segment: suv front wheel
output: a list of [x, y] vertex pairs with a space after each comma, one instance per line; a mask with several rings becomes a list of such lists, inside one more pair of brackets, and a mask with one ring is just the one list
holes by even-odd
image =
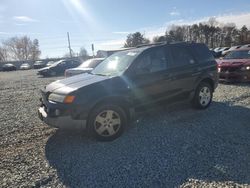
[[203, 109], [207, 108], [210, 104], [212, 100], [213, 96], [212, 88], [210, 84], [206, 82], [201, 82], [197, 88], [195, 94], [195, 95], [192, 102], [194, 107], [199, 109]]
[[93, 110], [90, 115], [88, 123], [88, 128], [90, 132], [97, 140], [104, 141], [111, 141], [115, 139], [120, 136], [123, 132], [127, 122], [126, 114], [122, 108], [116, 105], [108, 105], [102, 104], [104, 105], [100, 105]]

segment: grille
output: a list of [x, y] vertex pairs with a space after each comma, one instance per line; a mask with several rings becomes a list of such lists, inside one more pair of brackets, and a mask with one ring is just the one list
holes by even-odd
[[239, 67], [221, 67], [221, 72], [235, 72], [235, 71], [239, 70]]

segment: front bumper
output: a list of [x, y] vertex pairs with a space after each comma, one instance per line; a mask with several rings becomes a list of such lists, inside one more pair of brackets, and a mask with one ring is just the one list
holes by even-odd
[[71, 130], [78, 129], [85, 129], [86, 127], [87, 122], [85, 119], [81, 119], [73, 118], [74, 117], [74, 113], [68, 107], [68, 106], [57, 104], [50, 104], [50, 102], [46, 100], [46, 98], [45, 93], [41, 92], [42, 93], [42, 97], [41, 101], [42, 103], [40, 107], [38, 109], [38, 115], [40, 119], [48, 125], [52, 127], [63, 129], [73, 129]]
[[250, 81], [250, 71], [242, 71], [238, 70], [240, 71], [228, 72], [219, 72], [219, 80], [222, 81], [237, 81], [246, 82]]
[[52, 127], [58, 128], [61, 129], [70, 129], [72, 130], [79, 129], [81, 130], [86, 129], [86, 120], [75, 120], [70, 117], [71, 116], [67, 116], [49, 117], [48, 115], [44, 109], [44, 107], [40, 107], [38, 110], [38, 115], [40, 119], [48, 125]]

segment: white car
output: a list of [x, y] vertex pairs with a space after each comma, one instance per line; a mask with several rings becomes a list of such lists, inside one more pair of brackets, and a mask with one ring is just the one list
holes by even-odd
[[68, 77], [84, 73], [90, 72], [106, 58], [92, 58], [94, 59], [89, 59], [85, 61], [79, 66], [75, 68], [69, 69], [68, 68], [65, 72], [65, 77]]
[[224, 56], [231, 51], [235, 50], [241, 47], [242, 46], [233, 46], [231, 47], [227, 50], [222, 51], [222, 56]]
[[20, 66], [20, 70], [27, 70], [31, 69], [31, 67], [28, 63], [24, 63]]

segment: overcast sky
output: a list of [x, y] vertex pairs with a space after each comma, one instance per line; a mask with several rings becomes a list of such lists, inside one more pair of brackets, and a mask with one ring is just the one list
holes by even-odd
[[250, 28], [250, 1], [248, 0], [192, 0], [159, 0], [157, 1], [149, 0], [56, 0], [0, 0], [0, 41], [15, 36], [29, 35], [31, 39], [38, 38], [42, 52], [42, 57], [57, 57], [63, 55], [68, 52], [67, 45], [67, 31], [70, 32], [72, 48], [74, 52], [78, 52], [81, 46], [85, 47], [90, 54], [91, 44], [95, 43], [95, 49], [112, 49], [122, 47], [128, 33], [139, 31], [143, 33], [150, 38], [156, 35], [164, 34], [168, 26], [175, 24], [191, 24], [201, 21], [205, 21], [210, 17], [216, 17], [218, 21], [225, 22], [235, 22], [238, 28], [245, 24]]

